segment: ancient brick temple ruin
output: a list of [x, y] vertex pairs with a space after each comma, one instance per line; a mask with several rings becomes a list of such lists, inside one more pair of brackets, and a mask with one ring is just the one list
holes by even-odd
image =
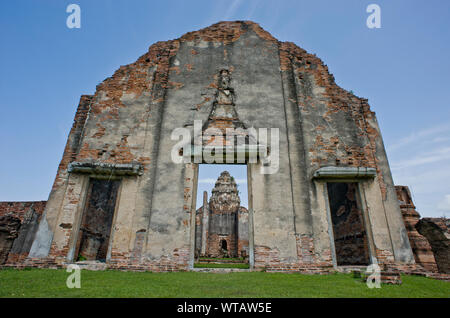
[[0, 202], [0, 265], [7, 263], [13, 264], [23, 262], [26, 257], [27, 257], [34, 239], [46, 202], [44, 201], [38, 201], [36, 202]]
[[[290, 42], [280, 42], [252, 21], [220, 22], [202, 30], [188, 33], [177, 39], [154, 44], [134, 63], [122, 67], [96, 87], [95, 95], [82, 95], [48, 201], [41, 204], [2, 203], [8, 207], [0, 209], [0, 244], [3, 266], [62, 267], [79, 261], [100, 262], [107, 268], [160, 271], [193, 270], [195, 257], [204, 253], [219, 256], [225, 251], [238, 256], [244, 253], [252, 270], [315, 272], [326, 272], [350, 266], [364, 266], [375, 263], [386, 269], [405, 271], [435, 271], [448, 265], [442, 258], [449, 240], [428, 223], [416, 229], [419, 218], [406, 191], [395, 189], [375, 113], [371, 111], [367, 100], [339, 87], [322, 60]], [[231, 163], [245, 163], [247, 168], [248, 211], [242, 209], [228, 175], [221, 176], [210, 200], [200, 210], [196, 203], [199, 165], [210, 163], [207, 154], [226, 154]], [[180, 149], [174, 147], [181, 142], [178, 132], [187, 130], [191, 135]], [[270, 129], [267, 138], [261, 138], [263, 129]]]
[[248, 210], [244, 207], [240, 206], [240, 199], [235, 179], [225, 170], [218, 178], [212, 191], [212, 195], [208, 203], [206, 190], [204, 193], [203, 206], [198, 209], [196, 213], [196, 232], [195, 249], [197, 257], [214, 257], [218, 258], [235, 257], [247, 258], [248, 254]]
[[397, 194], [413, 253], [415, 258], [415, 262], [429, 272], [437, 272], [450, 274], [450, 219], [444, 218], [420, 218], [420, 214], [417, 212], [412, 200], [411, 193], [407, 186], [396, 186]]

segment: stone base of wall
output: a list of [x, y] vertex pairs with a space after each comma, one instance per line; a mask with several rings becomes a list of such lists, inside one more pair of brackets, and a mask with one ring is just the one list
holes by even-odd
[[[92, 270], [97, 270], [101, 267], [103, 269], [107, 269], [127, 271], [138, 271], [161, 272], [166, 272], [185, 271], [189, 270], [188, 263], [164, 262], [143, 263], [137, 264], [125, 261], [115, 260], [102, 263], [105, 266], [95, 266], [95, 264], [88, 265], [88, 262], [80, 262], [79, 266], [83, 269]], [[41, 259], [27, 259], [19, 263], [9, 263], [0, 266], [0, 268], [13, 268], [17, 269], [34, 268], [41, 268], [58, 269], [67, 268], [68, 265], [73, 264], [77, 265], [79, 263], [68, 263], [64, 261], [52, 258], [43, 258]]]
[[[166, 262], [150, 262], [137, 264], [125, 261], [116, 260], [99, 264], [87, 264], [86, 262], [74, 263], [80, 266], [84, 270], [104, 270], [108, 269], [112, 270], [145, 272], [177, 272], [190, 271], [188, 263]], [[394, 263], [390, 264], [381, 264], [381, 282], [385, 284], [401, 284], [401, 274], [421, 276], [450, 282], [450, 274], [442, 274], [428, 271], [421, 266], [416, 264], [399, 264]], [[322, 264], [322, 266], [311, 264], [310, 265], [290, 263], [280, 263], [262, 266], [257, 264], [251, 271], [247, 269], [242, 271], [276, 272], [283, 273], [316, 274], [321, 275], [332, 274], [336, 272], [343, 271], [338, 266], [337, 271], [333, 266]], [[73, 263], [68, 263], [60, 259], [49, 258], [33, 259], [28, 258], [19, 263], [10, 263], [0, 266], [0, 269], [14, 268], [14, 269], [37, 268], [60, 269], [66, 268]], [[362, 266], [359, 271], [364, 271]], [[349, 272], [344, 269], [343, 272]]]
[[9, 262], [1, 266], [0, 267], [1, 268], [13, 268], [17, 269], [32, 268], [45, 268], [56, 269], [65, 268], [66, 263], [65, 265], [62, 261], [60, 261], [54, 258], [25, 258], [27, 259], [20, 261], [22, 262], [14, 263]]

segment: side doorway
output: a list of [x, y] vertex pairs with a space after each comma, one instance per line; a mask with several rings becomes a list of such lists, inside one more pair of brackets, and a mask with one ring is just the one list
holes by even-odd
[[95, 261], [106, 262], [109, 248], [113, 222], [121, 180], [97, 179], [91, 178], [89, 182], [88, 190], [85, 207], [81, 219], [77, 242], [75, 248], [74, 261]]

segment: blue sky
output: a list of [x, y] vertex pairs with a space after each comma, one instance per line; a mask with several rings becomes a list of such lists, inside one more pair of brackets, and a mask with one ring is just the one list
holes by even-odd
[[[441, 216], [450, 212], [450, 79], [450, 0], [415, 1], [409, 0], [318, 0], [314, 1], [288, 0], [269, 1], [261, 0], [158, 1], [108, 0], [71, 1], [55, 0], [1, 1], [0, 8], [0, 31], [2, 42], [0, 53], [0, 63], [3, 76], [0, 77], [0, 150], [0, 201], [27, 200], [46, 200], [53, 182], [80, 95], [94, 93], [96, 86], [122, 65], [131, 63], [148, 50], [152, 43], [176, 38], [187, 32], [199, 29], [222, 20], [253, 20], [280, 40], [293, 42], [310, 52], [318, 55], [328, 66], [340, 86], [368, 99], [373, 111], [377, 113], [395, 182], [411, 187], [418, 211], [425, 216]], [[81, 6], [81, 29], [67, 29], [66, 24], [66, 8], [71, 2]], [[366, 28], [366, 6], [376, 2], [381, 8], [381, 29]]]

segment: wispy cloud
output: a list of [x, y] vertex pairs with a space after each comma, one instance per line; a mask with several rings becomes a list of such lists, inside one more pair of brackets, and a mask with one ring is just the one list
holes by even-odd
[[438, 210], [439, 210], [445, 213], [445, 212], [449, 213], [450, 211], [450, 194], [446, 194], [443, 199], [443, 200], [439, 202], [437, 206]]
[[247, 19], [249, 20], [253, 20], [257, 9], [258, 9], [259, 5], [259, 0], [253, 0], [252, 2], [251, 0], [251, 5], [248, 13], [247, 14]]
[[419, 212], [423, 216], [429, 216], [438, 217], [450, 212], [450, 196], [449, 192], [450, 186], [450, 123], [445, 123], [417, 130], [398, 140], [391, 145], [387, 147], [392, 173], [396, 184], [400, 184], [409, 186], [412, 192], [414, 202]]
[[216, 0], [218, 1], [214, 1], [215, 4], [210, 13], [205, 23], [203, 24], [208, 25], [219, 21], [230, 20], [253, 20], [257, 18], [256, 16], [261, 6], [261, 0], [244, 0], [220, 1]]
[[401, 139], [397, 142], [387, 147], [387, 151], [393, 151], [410, 145], [416, 142], [437, 142], [436, 139], [442, 138], [449, 141], [449, 138], [439, 136], [434, 138], [426, 138], [428, 137], [432, 137], [441, 133], [450, 132], [450, 124], [445, 124], [441, 125], [416, 131], [405, 137]]
[[236, 11], [241, 5], [243, 0], [233, 0], [233, 1], [224, 15], [223, 19], [226, 20], [228, 20], [233, 17], [236, 12]]
[[446, 147], [444, 148], [435, 150], [427, 152], [421, 152], [424, 154], [415, 157], [411, 159], [407, 159], [394, 162], [391, 166], [393, 170], [403, 169], [425, 164], [429, 164], [438, 162], [444, 160], [450, 160], [450, 147]]

